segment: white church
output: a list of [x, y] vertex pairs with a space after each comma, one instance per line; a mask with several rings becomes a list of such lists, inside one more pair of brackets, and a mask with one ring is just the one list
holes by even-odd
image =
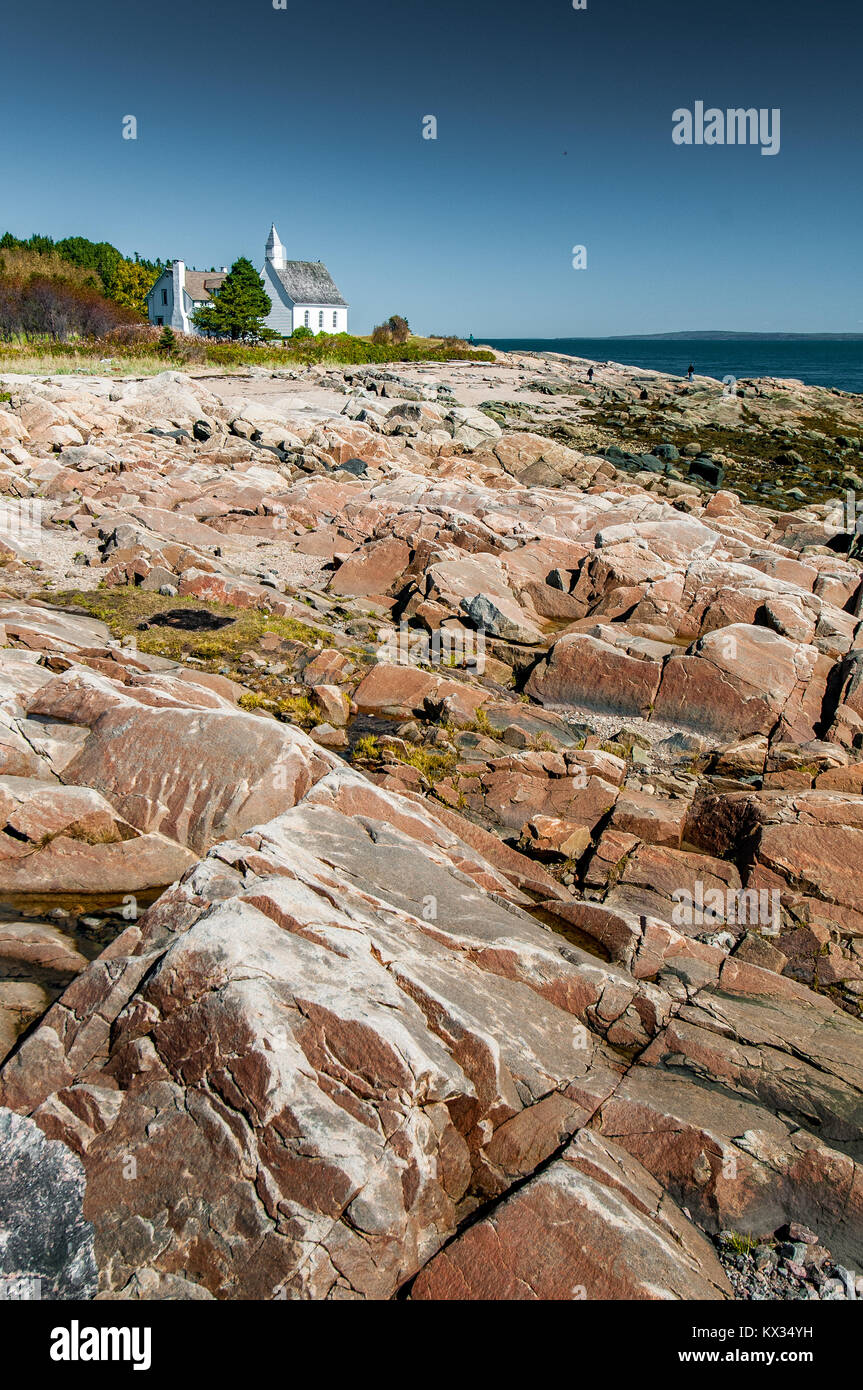
[[[324, 332], [328, 334], [348, 332], [348, 307], [323, 262], [290, 261], [273, 223], [266, 245], [265, 260], [261, 273], [272, 307], [264, 322], [267, 327], [286, 338], [298, 327], [308, 327], [312, 333]], [[174, 331], [196, 335], [200, 334], [191, 319], [195, 311], [209, 303], [225, 279], [228, 269], [223, 266], [220, 272], [202, 272], [191, 270], [179, 259], [164, 270], [147, 295], [148, 319], [155, 326], [170, 326]]]
[[268, 327], [287, 337], [298, 327], [308, 327], [313, 332], [339, 333], [348, 331], [348, 307], [323, 262], [290, 261], [273, 223], [266, 245], [265, 263], [262, 272], [265, 290], [272, 302], [272, 308], [265, 322]]

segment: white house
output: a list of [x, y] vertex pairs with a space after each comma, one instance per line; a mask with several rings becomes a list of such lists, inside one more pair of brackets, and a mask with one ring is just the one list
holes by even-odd
[[283, 336], [289, 336], [297, 327], [307, 327], [314, 333], [322, 332], [333, 333], [347, 332], [349, 308], [322, 262], [289, 261], [273, 223], [267, 242], [265, 263], [262, 272], [265, 290], [272, 302], [272, 309], [264, 321], [267, 326]]
[[227, 275], [227, 267], [222, 267], [221, 272], [200, 272], [187, 269], [183, 261], [178, 260], [164, 270], [147, 295], [148, 319], [153, 325], [171, 327], [174, 331], [196, 335], [198, 331], [190, 319], [193, 313], [210, 302], [212, 294], [221, 286]]

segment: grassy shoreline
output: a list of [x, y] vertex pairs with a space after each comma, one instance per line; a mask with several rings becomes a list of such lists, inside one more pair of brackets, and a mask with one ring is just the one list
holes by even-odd
[[38, 341], [0, 343], [0, 375], [40, 375], [149, 376], [172, 369], [191, 373], [216, 368], [220, 373], [258, 367], [273, 370], [301, 369], [314, 365], [335, 366], [444, 361], [467, 361], [494, 362], [495, 354], [489, 350], [472, 347], [462, 341], [413, 337], [404, 344], [375, 344], [368, 338], [324, 334], [288, 342], [283, 346], [207, 342], [203, 339], [178, 337], [175, 350], [161, 352], [153, 341], [121, 342], [102, 340], [64, 342]]

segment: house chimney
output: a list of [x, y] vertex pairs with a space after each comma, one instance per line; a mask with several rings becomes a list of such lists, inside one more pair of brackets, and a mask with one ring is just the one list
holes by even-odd
[[189, 322], [185, 310], [184, 292], [185, 288], [185, 263], [181, 260], [174, 260], [172, 271], [173, 310], [171, 322], [171, 327], [184, 333], [189, 333], [190, 329]]

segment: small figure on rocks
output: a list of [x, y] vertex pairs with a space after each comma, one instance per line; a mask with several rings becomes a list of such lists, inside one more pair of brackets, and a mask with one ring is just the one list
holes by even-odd
[[694, 373], [694, 365], [690, 363], [688, 370], [688, 378], [691, 383]]
[[591, 366], [588, 371], [587, 376], [588, 381], [592, 382], [594, 378], [594, 368]]

